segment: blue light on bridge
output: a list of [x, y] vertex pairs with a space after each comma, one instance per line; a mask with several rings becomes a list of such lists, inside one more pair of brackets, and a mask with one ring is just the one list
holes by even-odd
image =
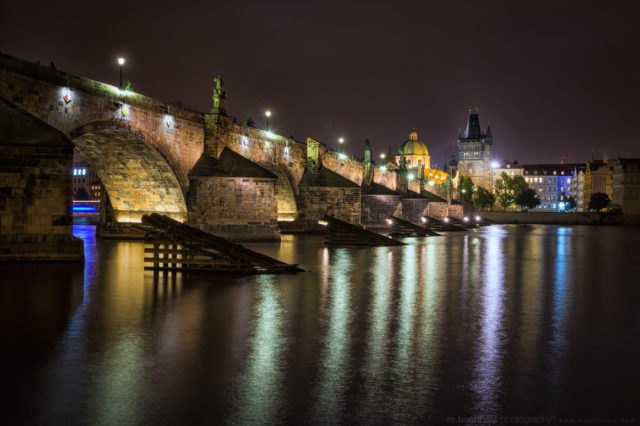
[[86, 213], [90, 213], [97, 212], [97, 207], [93, 206], [73, 206], [72, 209], [73, 212], [77, 212], [79, 213], [81, 212]]

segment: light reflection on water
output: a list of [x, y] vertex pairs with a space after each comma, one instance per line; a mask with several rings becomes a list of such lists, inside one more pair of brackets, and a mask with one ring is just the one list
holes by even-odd
[[282, 385], [282, 374], [284, 367], [281, 362], [282, 354], [286, 344], [286, 340], [282, 332], [283, 318], [283, 311], [279, 300], [281, 296], [277, 287], [278, 283], [274, 276], [258, 276], [257, 281], [257, 288], [258, 298], [252, 323], [254, 328], [249, 339], [249, 353], [244, 370], [239, 380], [240, 399], [237, 405], [239, 410], [235, 412], [232, 423], [243, 424], [272, 424], [277, 421], [279, 412], [284, 402], [279, 392]]
[[[543, 414], [604, 411], [629, 412], [637, 399], [637, 389], [616, 388], [611, 397], [601, 389], [614, 389], [613, 383], [633, 383], [640, 379], [635, 363], [640, 351], [635, 343], [640, 332], [637, 305], [640, 295], [635, 281], [640, 272], [640, 231], [634, 229], [537, 226], [494, 226], [432, 238], [407, 239], [407, 247], [327, 248], [314, 236], [285, 236], [282, 246], [262, 244], [251, 247], [302, 265], [309, 271], [293, 276], [232, 277], [195, 274], [155, 274], [142, 270], [143, 246], [137, 242], [95, 241], [93, 227], [75, 227], [75, 233], [85, 240], [84, 292], [80, 303], [66, 303], [65, 321], [52, 322], [52, 310], [33, 315], [32, 322], [59, 324], [42, 334], [43, 327], [27, 328], [23, 339], [46, 339], [21, 365], [23, 342], [4, 352], [14, 365], [17, 394], [24, 401], [23, 420], [39, 423], [127, 424], [140, 423], [278, 423], [443, 424], [447, 416]], [[14, 297], [24, 288], [25, 299], [42, 306], [34, 289], [42, 290], [42, 274], [21, 270], [21, 287], [2, 285], [2, 295]], [[603, 285], [603, 264], [614, 279]], [[56, 281], [69, 279], [68, 272], [53, 272]], [[3, 265], [4, 277], [17, 275]]]
[[477, 288], [481, 295], [481, 328], [478, 340], [475, 370], [475, 379], [472, 386], [478, 401], [474, 411], [477, 416], [486, 416], [497, 415], [499, 411], [500, 390], [501, 382], [500, 372], [502, 351], [503, 327], [504, 314], [503, 310], [504, 286], [504, 254], [502, 243], [504, 236], [504, 231], [497, 227], [490, 227], [487, 232], [486, 247], [483, 262], [483, 279]]
[[350, 274], [353, 266], [350, 249], [336, 249], [332, 254], [329, 263], [329, 306], [327, 315], [326, 336], [324, 340], [319, 374], [317, 399], [315, 403], [314, 418], [323, 419], [322, 423], [335, 424], [339, 422], [346, 407], [345, 401], [350, 367], [348, 357], [350, 340], [349, 336], [351, 316], [351, 289]]

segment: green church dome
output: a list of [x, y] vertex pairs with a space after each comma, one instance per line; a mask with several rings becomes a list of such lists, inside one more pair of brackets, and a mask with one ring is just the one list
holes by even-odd
[[404, 154], [405, 156], [412, 155], [429, 155], [428, 150], [426, 146], [423, 142], [418, 140], [418, 136], [417, 132], [413, 131], [410, 134], [410, 139], [403, 143], [398, 151], [398, 155]]

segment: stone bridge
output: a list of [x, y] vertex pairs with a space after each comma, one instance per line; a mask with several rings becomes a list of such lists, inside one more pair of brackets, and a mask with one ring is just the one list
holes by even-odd
[[[156, 211], [238, 239], [248, 235], [260, 238], [279, 237], [276, 221], [315, 224], [318, 215], [329, 213], [356, 223], [364, 219], [361, 195], [402, 197], [409, 189], [419, 194], [423, 189], [418, 181], [410, 182], [403, 194], [395, 192], [399, 173], [339, 154], [312, 140], [305, 143], [248, 125], [242, 125], [226, 114], [224, 89], [220, 80], [214, 91], [212, 112], [203, 114], [99, 82], [0, 54], [0, 97], [3, 101], [3, 132], [9, 136], [11, 123], [20, 121], [21, 131], [12, 141], [3, 135], [0, 146], [15, 147], [31, 139], [51, 139], [75, 148], [97, 173], [108, 197], [111, 220], [117, 223], [138, 222], [143, 214]], [[22, 154], [10, 147], [0, 175], [0, 188], [4, 194], [0, 204], [2, 236], [17, 234], [69, 233], [69, 220], [58, 221], [59, 230], [54, 232], [47, 220], [46, 206], [41, 203], [37, 219], [29, 208], [36, 204], [25, 194], [30, 191], [28, 181], [43, 171], [42, 166], [34, 163], [39, 151]], [[66, 173], [68, 178], [60, 177], [62, 184], [70, 190], [71, 162], [69, 158], [61, 169], [44, 180]], [[16, 157], [25, 164], [19, 177], [15, 176]], [[61, 193], [69, 216], [70, 196], [66, 190]], [[29, 228], [29, 223], [40, 223], [43, 229]], [[365, 192], [373, 184], [378, 189]], [[318, 167], [309, 169], [309, 161]], [[44, 156], [40, 160], [52, 160]]]

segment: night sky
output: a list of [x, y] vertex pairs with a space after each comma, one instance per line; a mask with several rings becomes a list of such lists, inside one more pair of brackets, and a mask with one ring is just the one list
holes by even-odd
[[439, 165], [448, 160], [459, 130], [465, 126], [468, 105], [479, 105], [482, 125], [491, 122], [496, 158], [531, 162], [588, 161], [594, 149], [596, 158], [640, 157], [640, 1], [532, 1], [348, 2], [268, 1], [150, 2], [143, 4], [134, 2], [40, 1], [0, 1], [0, 52], [45, 64], [53, 61], [58, 69], [114, 84], [118, 81], [117, 55], [126, 56], [125, 80], [130, 80], [136, 92], [205, 112], [211, 110], [212, 77], [222, 74], [227, 92], [227, 111], [241, 121], [250, 116], [261, 126], [265, 108], [273, 110], [273, 127], [278, 133], [304, 140], [308, 135], [335, 147], [339, 136], [346, 137], [346, 149], [362, 155], [362, 139], [370, 138], [376, 155], [405, 141], [414, 127]]

